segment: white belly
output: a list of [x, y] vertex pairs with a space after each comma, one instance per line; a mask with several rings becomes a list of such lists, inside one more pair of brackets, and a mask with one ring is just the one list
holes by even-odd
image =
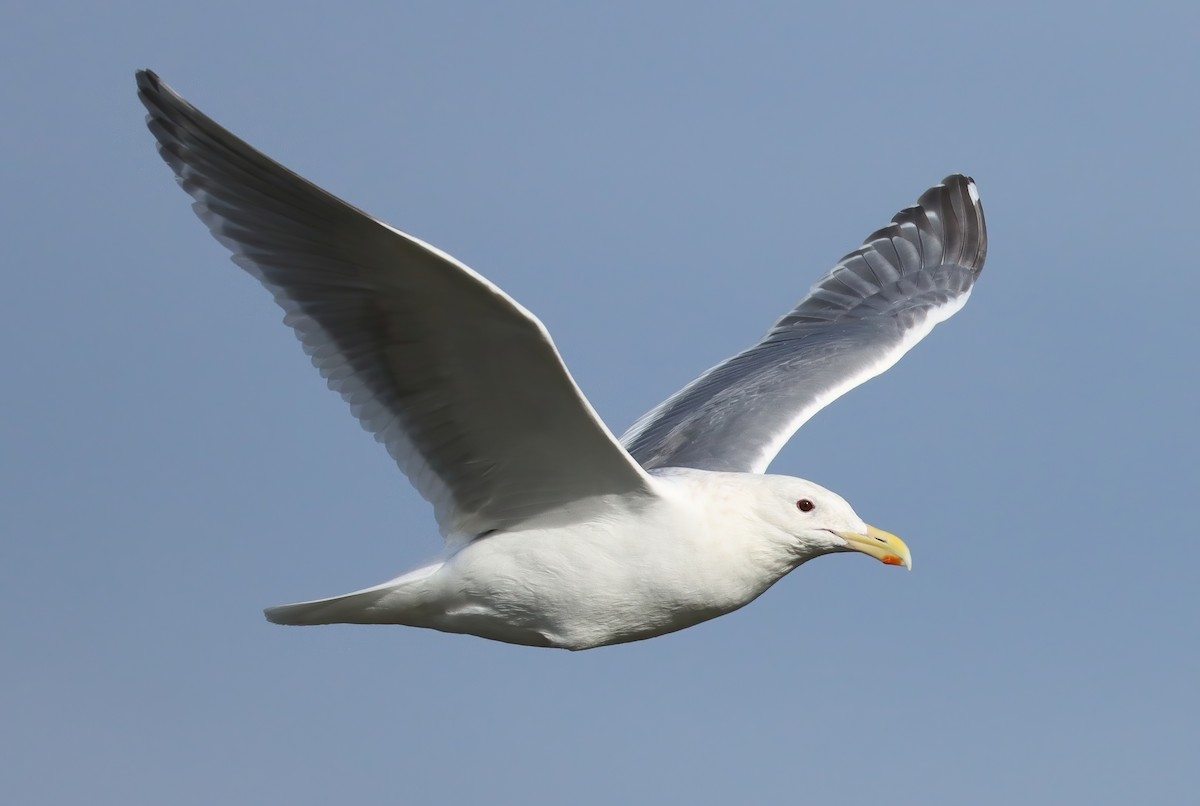
[[648, 638], [690, 626], [746, 605], [805, 558], [785, 539], [762, 539], [769, 526], [746, 516], [745, 496], [735, 495], [740, 475], [673, 470], [656, 478], [661, 494], [655, 499], [592, 501], [585, 513], [561, 511], [558, 523], [480, 536], [449, 555], [442, 563], [416, 570], [392, 581], [343, 596], [269, 609], [268, 618], [284, 624], [373, 623], [402, 624], [470, 634], [511, 643], [579, 649]]
[[636, 532], [622, 532], [603, 522], [563, 529], [499, 533], [476, 540], [448, 560], [432, 581], [438, 586], [439, 613], [428, 626], [447, 631], [469, 633], [506, 642], [577, 649], [643, 639], [678, 630], [741, 607], [763, 592], [777, 577], [766, 579], [751, 557], [739, 556], [736, 544], [720, 550], [721, 537], [707, 533], [704, 523], [686, 518], [641, 517]]

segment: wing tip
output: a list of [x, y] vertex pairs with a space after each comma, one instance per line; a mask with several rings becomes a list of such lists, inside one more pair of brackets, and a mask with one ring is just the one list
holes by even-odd
[[955, 173], [947, 176], [930, 191], [944, 188], [950, 193], [955, 194], [964, 194], [973, 207], [981, 208], [980, 195], [976, 181], [971, 177], [964, 174]]
[[170, 88], [166, 85], [154, 71], [148, 68], [135, 70], [135, 77], [139, 99], [148, 107], [165, 93], [170, 92]]
[[982, 272], [988, 248], [986, 222], [977, 183], [972, 177], [962, 174], [951, 174], [920, 196], [917, 206], [901, 211], [893, 220], [894, 224], [917, 223], [919, 228], [924, 223], [941, 242], [943, 250], [942, 262], [959, 264], [977, 276]]

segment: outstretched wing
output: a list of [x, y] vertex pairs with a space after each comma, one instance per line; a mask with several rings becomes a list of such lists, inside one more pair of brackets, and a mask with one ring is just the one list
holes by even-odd
[[916, 206], [901, 211], [888, 226], [871, 235], [861, 248], [844, 257], [789, 314], [780, 319], [758, 344], [712, 368], [642, 418], [622, 437], [622, 443], [646, 469], [676, 466], [725, 471], [764, 472], [777, 453], [803, 423], [832, 400], [891, 367], [935, 326], [962, 309], [983, 266], [987, 247], [985, 220], [976, 187], [972, 179], [954, 174], [924, 193]]
[[233, 252], [235, 262], [269, 288], [327, 385], [347, 400], [354, 415], [387, 449], [421, 494], [434, 505], [443, 534], [460, 536], [513, 527], [570, 503], [586, 510], [586, 498], [651, 491], [649, 478], [613, 438], [571, 378], [542, 323], [491, 283], [451, 257], [362, 213], [259, 153], [193, 107], [149, 71], [141, 71], [136, 83], [161, 155], [195, 201], [194, 208], [216, 238]]

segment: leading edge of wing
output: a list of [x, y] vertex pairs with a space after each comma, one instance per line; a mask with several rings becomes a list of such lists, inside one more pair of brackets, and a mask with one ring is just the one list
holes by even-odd
[[916, 205], [898, 212], [891, 224], [868, 237], [862, 247], [845, 256], [790, 313], [781, 318], [759, 343], [712, 368], [637, 421], [622, 438], [622, 443], [646, 469], [675, 466], [728, 471], [763, 472], [796, 430], [832, 400], [891, 367], [933, 328], [963, 307], [983, 266], [987, 249], [986, 223], [974, 180], [954, 174], [923, 194]]
[[236, 263], [268, 287], [328, 386], [344, 398], [365, 429], [382, 442], [417, 489], [434, 506], [444, 535], [468, 535], [525, 524], [580, 499], [650, 490], [650, 479], [618, 444], [574, 382], [541, 322], [490, 282], [450, 256], [363, 213], [263, 155], [204, 115], [149, 71], [139, 71], [136, 83], [160, 152], [215, 237], [233, 252]]

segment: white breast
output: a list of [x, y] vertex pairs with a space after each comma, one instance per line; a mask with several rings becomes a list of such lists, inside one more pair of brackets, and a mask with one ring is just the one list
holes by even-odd
[[715, 497], [706, 477], [718, 475], [699, 471], [671, 471], [658, 477], [663, 493], [658, 501], [634, 514], [613, 508], [607, 516], [568, 526], [498, 533], [476, 540], [451, 557], [435, 577], [439, 609], [428, 626], [454, 632], [466, 632], [505, 641], [576, 649], [649, 637], [677, 630], [735, 609], [749, 602], [795, 565], [794, 558], [783, 557], [747, 533], [747, 522], [729, 496]]

